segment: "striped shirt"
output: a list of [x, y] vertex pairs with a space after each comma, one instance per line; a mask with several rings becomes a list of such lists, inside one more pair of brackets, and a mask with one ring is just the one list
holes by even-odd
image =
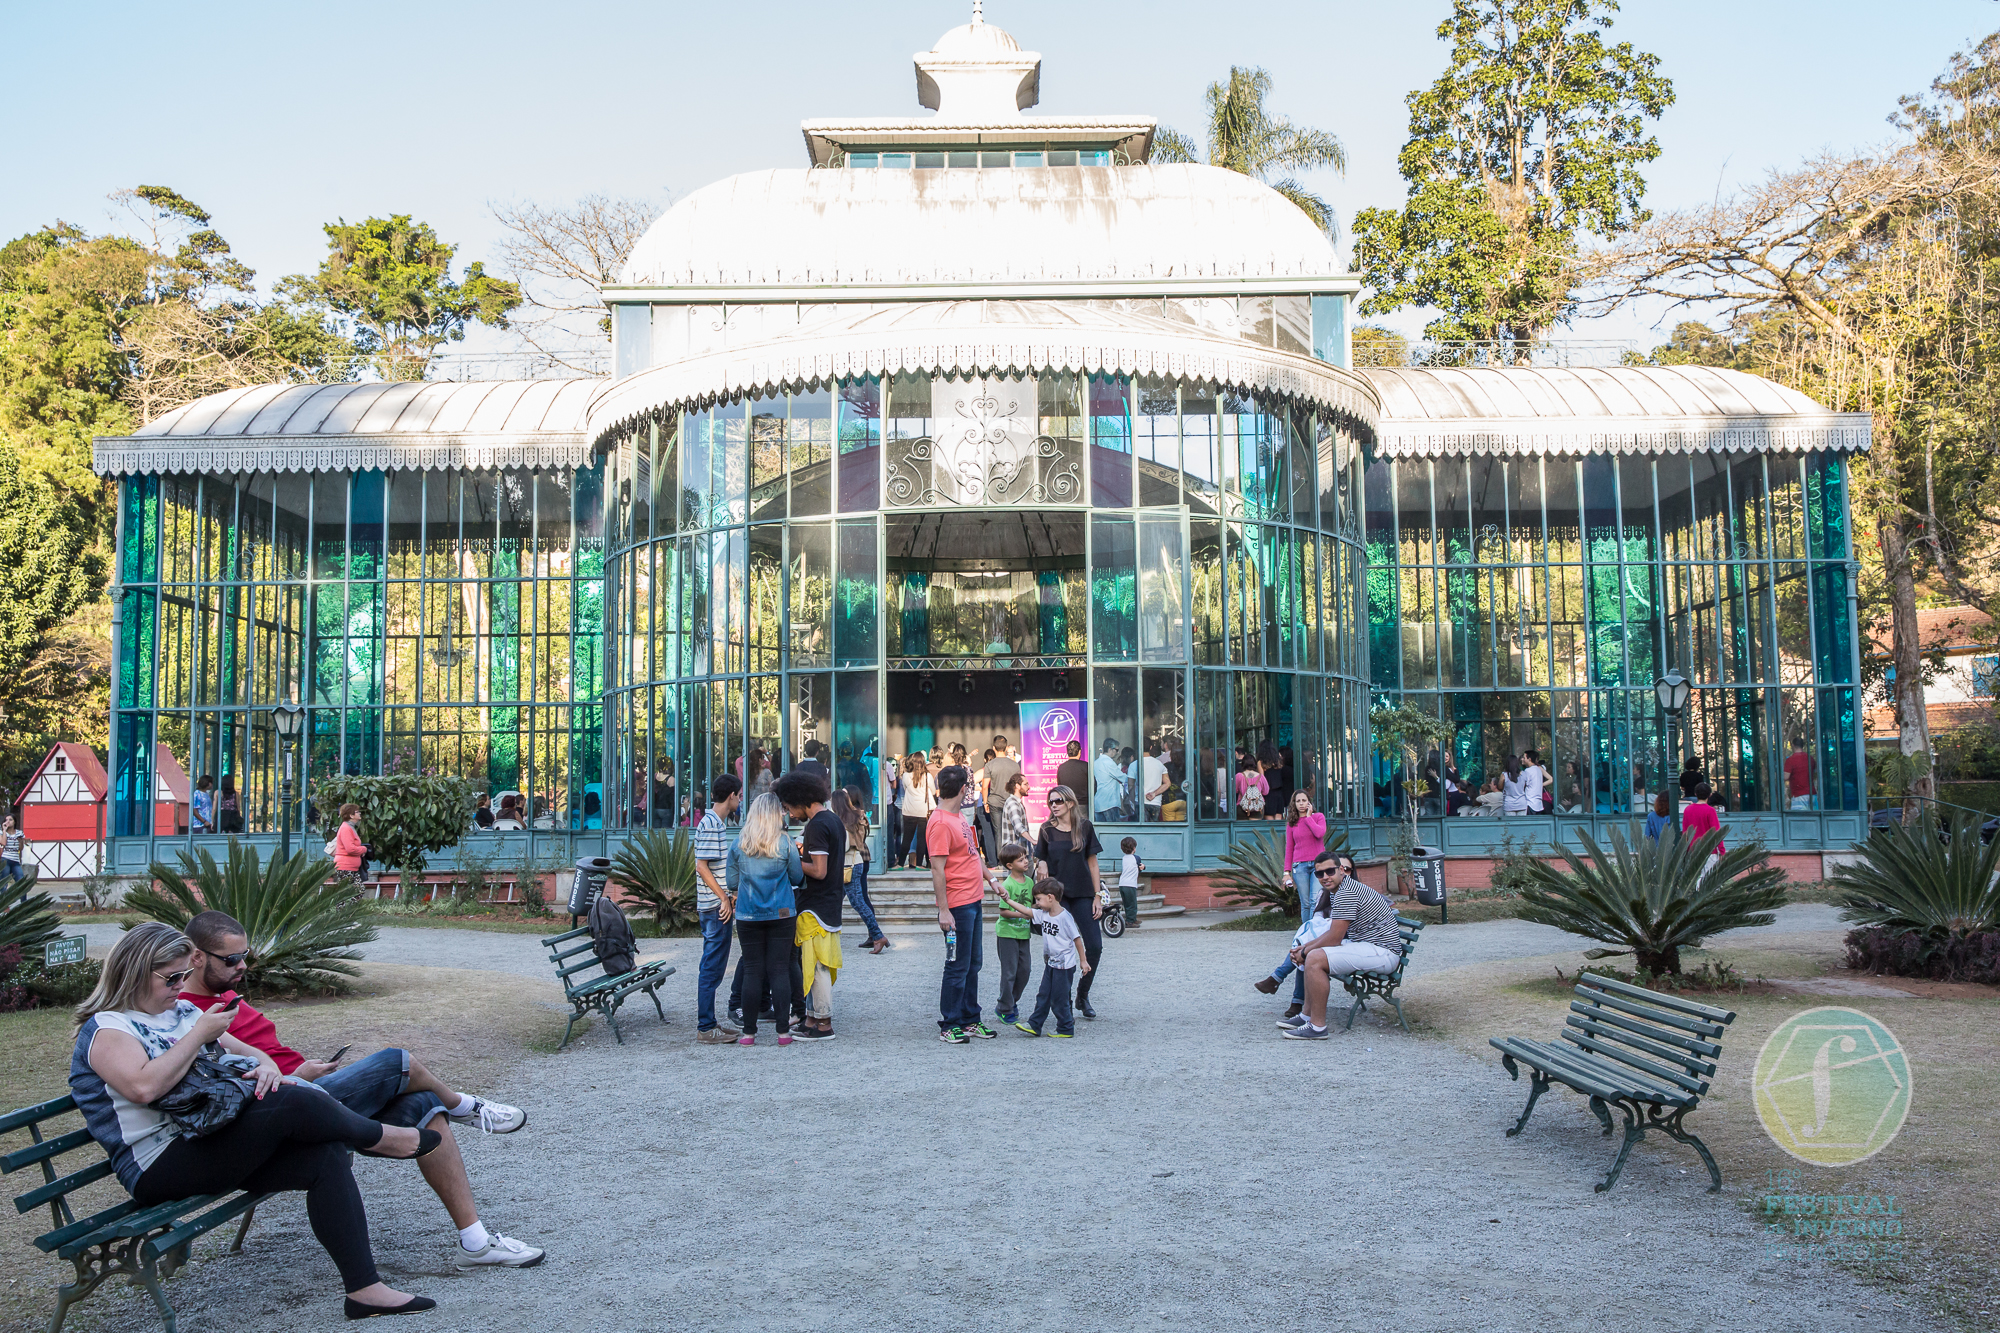
[[[729, 849], [725, 823], [711, 807], [704, 814], [693, 833], [693, 848], [696, 859], [707, 863], [717, 883], [724, 883]], [[697, 911], [711, 911], [719, 909], [720, 899], [698, 875], [697, 880]]]
[[1330, 919], [1350, 922], [1344, 939], [1377, 945], [1393, 954], [1401, 954], [1402, 942], [1397, 929], [1397, 916], [1385, 897], [1357, 879], [1349, 876], [1333, 894], [1327, 914]]

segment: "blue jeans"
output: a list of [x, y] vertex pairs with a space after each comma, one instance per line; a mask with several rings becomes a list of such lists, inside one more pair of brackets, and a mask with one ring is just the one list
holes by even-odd
[[868, 930], [868, 943], [885, 937], [867, 896], [867, 862], [853, 866], [853, 877], [846, 889], [847, 897]]
[[950, 909], [957, 937], [956, 958], [945, 961], [940, 996], [940, 1030], [977, 1024], [981, 1016], [978, 995], [978, 983], [982, 962], [983, 936], [983, 904], [977, 903]]
[[718, 909], [707, 909], [699, 912], [703, 938], [703, 947], [698, 971], [697, 990], [698, 1030], [707, 1031], [717, 1026], [714, 1009], [715, 992], [727, 969], [731, 946], [732, 926], [722, 920]]
[[12, 860], [0, 860], [0, 877], [11, 880], [22, 879], [26, 877], [25, 871], [21, 862]]
[[[1317, 895], [1317, 883], [1313, 862], [1300, 862], [1291, 866], [1291, 875], [1300, 900], [1300, 920], [1302, 925], [1309, 921], [1312, 901]], [[1271, 975], [1280, 982], [1296, 973], [1294, 989], [1294, 1002], [1304, 1003], [1304, 973], [1291, 961], [1289, 953]]]
[[1038, 1033], [1052, 1012], [1056, 1020], [1056, 1031], [1063, 1035], [1074, 1035], [1074, 1021], [1071, 1000], [1071, 988], [1076, 972], [1075, 968], [1056, 968], [1045, 965], [1037, 1001], [1027, 1024]]
[[445, 1109], [441, 1101], [432, 1091], [407, 1092], [410, 1057], [408, 1050], [387, 1047], [355, 1063], [327, 1073], [313, 1084], [356, 1114], [391, 1126], [420, 1128]]

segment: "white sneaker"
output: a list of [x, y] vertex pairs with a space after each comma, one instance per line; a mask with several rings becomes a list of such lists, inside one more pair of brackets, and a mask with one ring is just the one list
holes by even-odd
[[447, 1112], [452, 1118], [473, 1121], [482, 1131], [492, 1134], [506, 1134], [522, 1128], [527, 1122], [527, 1115], [521, 1108], [475, 1097], [469, 1109], [462, 1112]]
[[484, 1266], [500, 1266], [521, 1268], [536, 1266], [544, 1260], [544, 1251], [503, 1235], [489, 1234], [488, 1245], [477, 1251], [468, 1251], [461, 1244], [458, 1248], [457, 1267], [467, 1269]]

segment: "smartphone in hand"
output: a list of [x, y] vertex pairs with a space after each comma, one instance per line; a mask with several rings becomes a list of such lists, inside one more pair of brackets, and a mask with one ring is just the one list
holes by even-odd
[[329, 1056], [321, 1062], [328, 1065], [337, 1065], [344, 1056], [351, 1048], [351, 1043], [344, 1044]]

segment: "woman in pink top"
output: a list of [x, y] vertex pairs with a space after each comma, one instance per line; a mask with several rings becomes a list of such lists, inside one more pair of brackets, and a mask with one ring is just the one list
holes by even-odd
[[[1264, 775], [1264, 766], [1261, 760], [1247, 759], [1241, 771], [1237, 773], [1234, 780], [1237, 802], [1237, 816], [1244, 819], [1262, 819], [1266, 817], [1265, 800], [1270, 791], [1269, 781]], [[1249, 793], [1254, 791], [1256, 796], [1254, 801], [1248, 799]]]
[[334, 858], [336, 869], [358, 883], [365, 864], [367, 850], [354, 824], [361, 812], [359, 805], [348, 803], [340, 808], [341, 823], [334, 840]]
[[[1286, 806], [1285, 863], [1289, 868], [1289, 880], [1299, 897], [1302, 926], [1311, 918], [1311, 910], [1319, 889], [1313, 865], [1325, 852], [1326, 822], [1324, 814], [1314, 811], [1309, 792], [1297, 789]], [[1286, 958], [1273, 973], [1256, 983], [1256, 988], [1267, 994], [1274, 993], [1285, 976], [1296, 971], [1294, 1009], [1287, 1016], [1303, 1008], [1305, 974], [1292, 963], [1288, 952]]]

